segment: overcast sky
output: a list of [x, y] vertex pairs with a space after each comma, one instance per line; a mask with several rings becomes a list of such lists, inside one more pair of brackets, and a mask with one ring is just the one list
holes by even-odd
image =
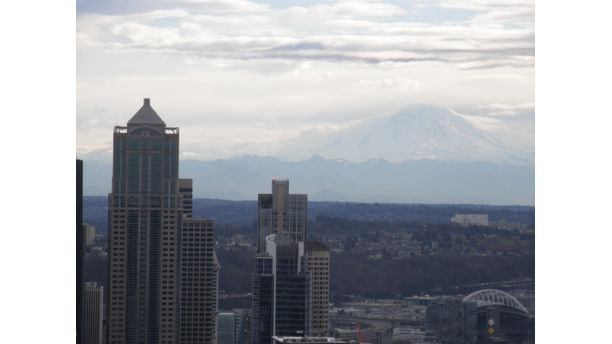
[[409, 103], [427, 103], [451, 108], [482, 128], [517, 148], [532, 150], [534, 143], [534, 9], [532, 1], [500, 0], [428, 0], [406, 1], [345, 0], [335, 1], [294, 0], [255, 1], [239, 0], [195, 0], [175, 1], [153, 0], [85, 0], [77, 2], [77, 150], [79, 154], [111, 147], [113, 126], [125, 124], [141, 105], [143, 97], [150, 97], [152, 105], [168, 125], [181, 127], [181, 151], [184, 157], [204, 159], [229, 157], [235, 154], [274, 154], [275, 148], [306, 130], [343, 127], [352, 122], [389, 112]]

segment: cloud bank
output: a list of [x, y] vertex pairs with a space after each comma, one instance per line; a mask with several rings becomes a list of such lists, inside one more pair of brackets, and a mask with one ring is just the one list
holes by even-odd
[[[486, 129], [509, 133], [508, 127], [529, 128], [532, 123], [533, 95], [534, 41], [534, 7], [532, 1], [475, 0], [471, 1], [315, 1], [257, 2], [244, 0], [124, 1], [88, 1], [77, 1], [77, 150], [86, 151], [109, 147], [111, 125], [124, 124], [139, 106], [140, 98], [150, 96], [156, 109], [169, 124], [190, 127], [183, 131], [183, 141], [197, 157], [209, 157], [214, 153], [227, 157], [237, 153], [265, 154], [267, 149], [312, 128], [339, 126], [393, 110], [412, 102], [426, 102], [455, 109]], [[517, 138], [529, 147], [529, 135]]]

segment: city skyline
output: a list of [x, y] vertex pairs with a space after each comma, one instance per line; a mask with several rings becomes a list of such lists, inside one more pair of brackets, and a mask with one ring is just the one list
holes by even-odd
[[[379, 200], [400, 195], [436, 194], [446, 201], [452, 198], [436, 189], [450, 190], [462, 184], [463, 194], [482, 199], [517, 199], [531, 205], [534, 156], [534, 14], [532, 2], [481, 1], [475, 4], [467, 1], [297, 0], [288, 2], [237, 0], [132, 2], [129, 6], [116, 0], [103, 4], [86, 0], [77, 3], [77, 153], [85, 160], [108, 162], [112, 152], [112, 190], [108, 197], [108, 285], [106, 337], [109, 343], [216, 343], [220, 261], [216, 253], [215, 224], [208, 218], [195, 219], [194, 183], [202, 180], [200, 172], [191, 179], [179, 174], [179, 161], [201, 161], [241, 157], [296, 162], [309, 158], [313, 168], [338, 179], [299, 169], [282, 177], [301, 179], [311, 174], [319, 187], [321, 177], [334, 187], [316, 191], [338, 200], [346, 189]], [[330, 310], [330, 243], [343, 260], [360, 251], [369, 259], [390, 262], [396, 257], [435, 256], [447, 250], [458, 257], [492, 253], [496, 244], [476, 240], [464, 247], [468, 235], [450, 225], [460, 238], [431, 233], [402, 237], [401, 248], [370, 253], [386, 235], [378, 232], [368, 239], [309, 241], [306, 227], [317, 222], [308, 221], [308, 194], [289, 194], [289, 179], [272, 178], [272, 194], [258, 194], [257, 240], [252, 273], [252, 344], [269, 344], [279, 336], [356, 338], [364, 343], [359, 323], [344, 317], [344, 309]], [[534, 229], [526, 216], [516, 223], [505, 218], [465, 224], [469, 227], [510, 228], [523, 235], [507, 239], [521, 245], [514, 275], [530, 276]], [[408, 175], [401, 164], [411, 162], [465, 164], [467, 168], [423, 165], [408, 170], [423, 173], [413, 181], [418, 184], [432, 178], [428, 190], [417, 190], [400, 179]], [[368, 342], [391, 343], [391, 328], [388, 324], [368, 323]], [[118, 113], [124, 113], [127, 98], [144, 97], [143, 105], [125, 125], [117, 125]], [[245, 180], [256, 180], [266, 173], [265, 163], [255, 162], [250, 170], [230, 168]], [[162, 100], [156, 104], [168, 121], [188, 129], [179, 146], [179, 127], [169, 127], [151, 106], [151, 97]], [[367, 176], [358, 170], [356, 181], [345, 177], [356, 171], [355, 162], [372, 165]], [[347, 166], [342, 175], [321, 166], [330, 161]], [[419, 287], [401, 282], [396, 298]], [[101, 130], [113, 125], [112, 147]], [[219, 190], [228, 193], [247, 190], [240, 180], [232, 190]], [[361, 279], [377, 272], [364, 273], [369, 262], [362, 261]], [[479, 178], [464, 184], [461, 173]], [[237, 179], [225, 168], [220, 171], [230, 181]], [[435, 170], [453, 173], [459, 179], [449, 179]], [[217, 179], [205, 179], [211, 187], [220, 186]], [[496, 189], [494, 185], [505, 185], [516, 193]], [[401, 270], [396, 267], [384, 279]]]
[[[216, 241], [211, 213], [203, 212], [193, 200], [193, 179], [179, 178], [179, 128], [167, 126], [151, 105], [150, 98], [144, 98], [142, 106], [125, 125], [113, 128], [114, 142], [112, 191], [108, 196], [108, 263], [107, 336], [109, 343], [139, 343], [216, 342], [220, 262], [217, 258], [216, 248], [250, 254], [254, 264], [252, 272], [252, 344], [270, 344], [280, 336], [302, 337], [306, 340], [324, 340], [329, 334], [344, 340], [365, 337], [378, 343], [391, 343], [393, 326], [385, 322], [372, 322], [365, 316], [365, 335], [345, 313], [342, 307], [330, 309], [331, 294], [331, 252], [355, 259], [372, 249], [379, 250], [362, 258], [391, 262], [396, 258], [423, 256], [433, 260], [437, 255], [444, 256], [443, 250], [463, 256], [496, 255], [491, 250], [498, 242], [467, 239], [464, 235], [471, 231], [481, 238], [477, 229], [488, 231], [506, 230], [507, 250], [516, 244], [519, 255], [516, 262], [520, 275], [529, 276], [534, 229], [529, 221], [529, 210], [521, 216], [521, 222], [514, 222], [518, 208], [490, 223], [486, 214], [469, 216], [479, 221], [432, 226], [430, 230], [421, 233], [413, 227], [407, 237], [392, 237], [392, 241], [400, 239], [396, 250], [379, 240], [388, 236], [380, 232], [354, 233], [338, 247], [339, 240], [320, 235], [332, 228], [339, 235], [343, 230], [342, 220], [331, 218], [331, 224], [320, 226], [318, 216], [313, 222], [308, 219], [308, 194], [290, 194], [289, 179], [275, 178], [271, 179], [271, 193], [258, 193], [257, 221], [239, 230], [254, 231], [247, 236], [258, 238], [245, 246], [233, 244], [231, 248]], [[504, 319], [516, 319], [502, 315], [489, 318], [501, 324], [488, 330], [498, 331], [497, 337], [504, 337], [504, 328], [521, 337], [528, 337], [529, 313], [517, 314], [517, 326], [508, 327]], [[407, 312], [415, 311], [423, 316], [421, 303], [412, 301]], [[399, 300], [404, 293], [410, 293], [410, 284], [400, 283], [401, 292], [393, 297]], [[529, 279], [525, 281], [508, 281], [520, 288], [529, 287], [534, 281]], [[356, 302], [360, 296], [336, 294], [335, 302], [347, 298]], [[369, 221], [355, 227], [348, 222], [348, 227], [356, 230], [364, 224], [370, 231], [377, 222]], [[318, 241], [309, 240], [308, 227], [312, 225], [319, 229], [312, 237]], [[394, 278], [395, 272], [404, 271], [402, 267], [387, 272], [385, 279]], [[222, 228], [232, 233], [232, 226], [225, 223]], [[428, 334], [419, 332], [417, 336], [427, 338]], [[413, 320], [420, 324], [424, 321], [421, 317]], [[479, 323], [488, 315], [483, 311]], [[364, 274], [368, 263], [362, 261]], [[466, 213], [457, 213], [450, 221]], [[194, 218], [194, 213], [207, 218]], [[447, 230], [457, 232], [452, 237]], [[233, 280], [234, 274], [224, 276]], [[96, 254], [92, 248], [88, 256]], [[81, 232], [89, 226], [80, 226]], [[346, 280], [339, 287], [345, 288]], [[436, 233], [441, 228], [443, 235]]]
[[[393, 182], [405, 198], [391, 198], [388, 194], [340, 195], [327, 186], [317, 188], [282, 170], [232, 188], [209, 189], [225, 182], [206, 173], [194, 178], [193, 216], [210, 215], [220, 233], [218, 259], [225, 270], [220, 276], [223, 309], [244, 308], [250, 253], [255, 251], [252, 224], [256, 220], [256, 192], [267, 191], [271, 176], [290, 178], [294, 192], [309, 193], [309, 229], [332, 249], [332, 319], [347, 318], [332, 325], [336, 337], [396, 343], [432, 341], [427, 324], [413, 316], [428, 314], [423, 295], [449, 297], [461, 302], [469, 293], [492, 289], [509, 293], [529, 310], [529, 326], [537, 328], [537, 338], [544, 343], [605, 343], [605, 331], [593, 331], [593, 319], [605, 319], [611, 304], [605, 297], [596, 302], [569, 302], [558, 312], [560, 302], [585, 294], [605, 296], [609, 285], [606, 263], [610, 258], [606, 195], [612, 191], [607, 108], [611, 68], [606, 29], [610, 6], [605, 2], [580, 3], [497, 0], [386, 0], [382, 1], [282, 0], [78, 0], [72, 3], [36, 2], [5, 2], [2, 7], [4, 112], [7, 126], [3, 138], [6, 167], [7, 221], [2, 256], [9, 283], [2, 284], [4, 318], [1, 342], [74, 342], [74, 289], [68, 287], [75, 271], [75, 230], [66, 230], [75, 172], [64, 168], [74, 156], [83, 161], [80, 218], [96, 228], [93, 246], [82, 249], [79, 240], [82, 226], [77, 225], [77, 293], [85, 280], [95, 282], [107, 292], [108, 189], [112, 168], [98, 162], [111, 159], [112, 127], [124, 124], [147, 96], [169, 125], [183, 125], [181, 167], [210, 172], [210, 159], [219, 159], [221, 168], [236, 163], [230, 158], [247, 154], [279, 159], [251, 159], [252, 165], [273, 162], [267, 171], [294, 157], [278, 155], [274, 147], [286, 147], [313, 132], [332, 132], [390, 114], [408, 104], [426, 104], [452, 110], [488, 135], [523, 148], [534, 147], [534, 123], [537, 128], [537, 168], [526, 174], [532, 193], [520, 203], [444, 193], [455, 186], [478, 192], [482, 190], [431, 170], [401, 179], [361, 174], [362, 179]], [[342, 174], [346, 185], [312, 172], [343, 163], [320, 153], [325, 160], [310, 156], [290, 168], [354, 193], [377, 187]], [[469, 170], [484, 189], [501, 186], [527, 194], [507, 177], [518, 170], [496, 166], [498, 179]], [[448, 222], [456, 214], [489, 214], [488, 227], [460, 226]], [[418, 170], [418, 165], [366, 161], [351, 175], [358, 175], [370, 164], [388, 165], [390, 172]], [[390, 61], [403, 54], [421, 57], [438, 44], [444, 47], [429, 55], [441, 60]], [[409, 189], [415, 183], [439, 181], [434, 189]], [[486, 330], [499, 331], [500, 320], [488, 318]], [[231, 177], [246, 180], [244, 165], [238, 165]], [[390, 318], [385, 327], [364, 318], [379, 316]], [[434, 162], [454, 175], [460, 165]], [[20, 229], [25, 219], [38, 220], [31, 230]], [[281, 343], [311, 343], [316, 341], [285, 339]], [[82, 317], [77, 319], [78, 336], [83, 335]], [[84, 303], [77, 294], [77, 316]], [[396, 325], [391, 317], [410, 321]], [[233, 189], [244, 191], [245, 196], [232, 194]], [[518, 285], [527, 277], [532, 285]], [[378, 64], [372, 57], [388, 60]]]

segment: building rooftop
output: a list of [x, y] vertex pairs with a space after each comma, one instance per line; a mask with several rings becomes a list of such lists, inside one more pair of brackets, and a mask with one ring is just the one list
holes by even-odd
[[325, 245], [317, 241], [306, 241], [305, 244], [305, 250], [308, 251], [329, 251], [330, 249]]
[[128, 121], [128, 125], [141, 125], [145, 124], [152, 125], [162, 125], [166, 126], [164, 122], [150, 105], [150, 98], [144, 98], [143, 105], [132, 118]]

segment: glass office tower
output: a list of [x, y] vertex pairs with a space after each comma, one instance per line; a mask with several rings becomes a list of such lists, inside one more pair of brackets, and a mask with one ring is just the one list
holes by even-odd
[[254, 277], [253, 300], [253, 344], [271, 344], [273, 335], [284, 336], [304, 336], [309, 334], [310, 288], [310, 273], [306, 271], [306, 262], [304, 254], [304, 242], [296, 242], [289, 233], [270, 234], [266, 239], [266, 252], [257, 255]]

